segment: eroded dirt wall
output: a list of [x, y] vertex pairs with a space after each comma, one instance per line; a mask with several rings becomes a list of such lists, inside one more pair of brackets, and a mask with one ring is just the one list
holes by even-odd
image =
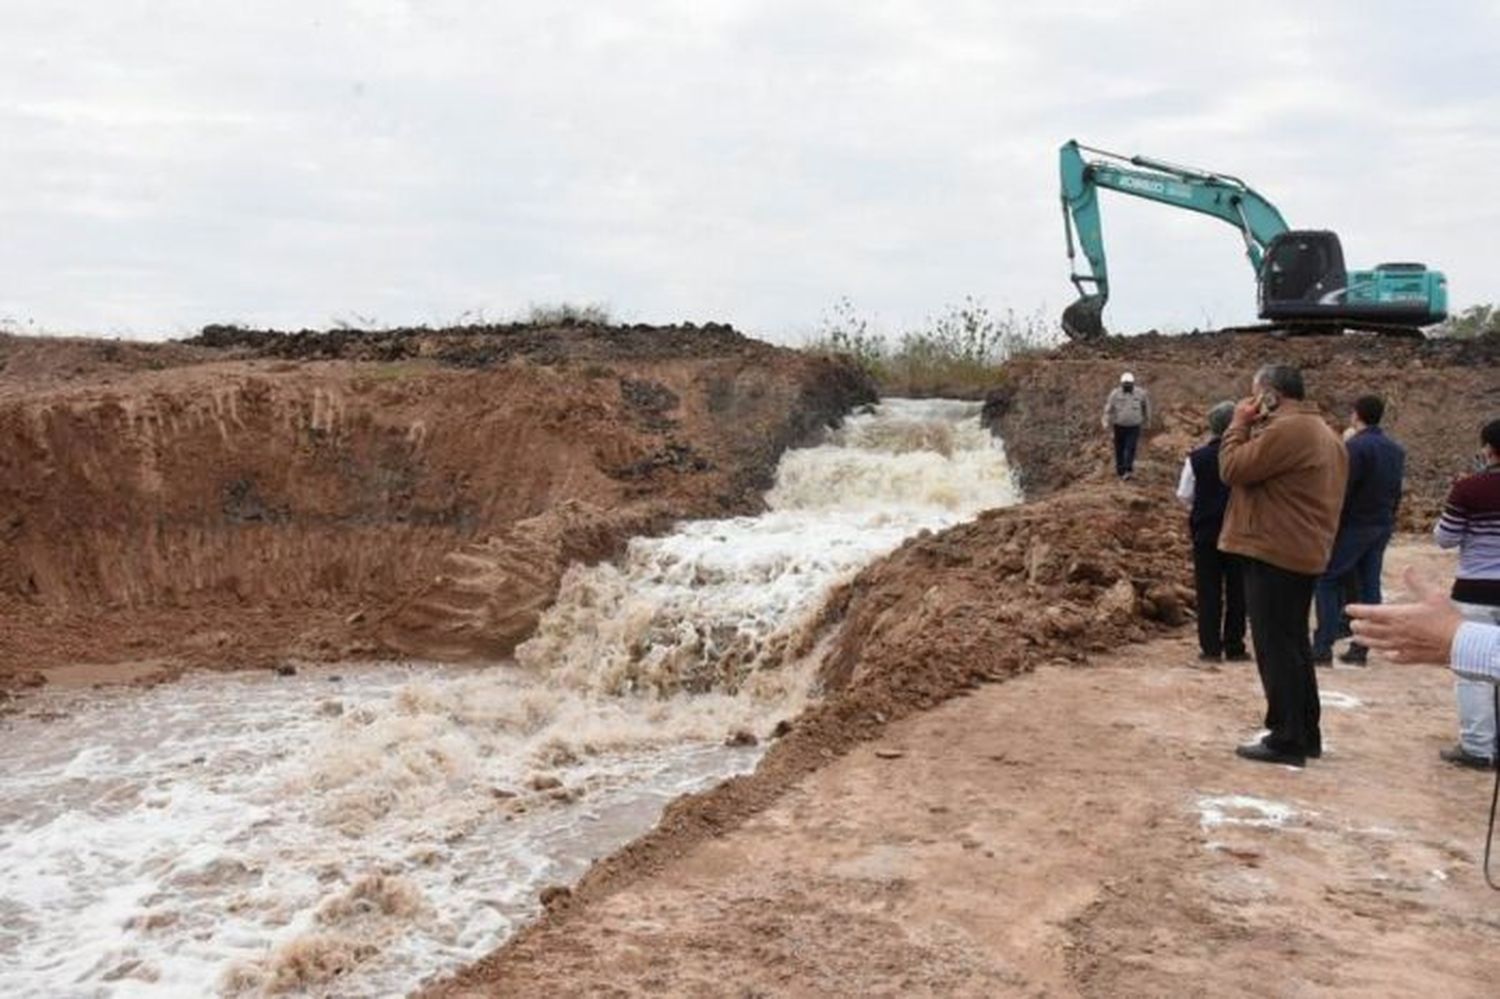
[[[0, 440], [0, 670], [16, 671], [70, 661], [105, 662], [120, 658], [179, 657], [225, 665], [290, 655], [374, 654], [394, 647], [414, 654], [485, 653], [506, 646], [442, 636], [444, 611], [389, 643], [389, 620], [455, 573], [461, 551], [487, 546], [503, 564], [507, 536], [546, 537], [555, 559], [604, 557], [633, 532], [662, 528], [674, 518], [754, 510], [780, 453], [872, 395], [867, 382], [836, 365], [719, 333], [714, 350], [644, 349], [650, 335], [636, 333], [628, 357], [610, 357], [608, 342], [579, 363], [552, 344], [545, 363], [512, 348], [463, 366], [415, 355], [395, 361], [283, 360], [225, 347], [220, 361], [204, 349], [167, 345], [156, 360], [136, 344], [115, 364], [89, 341], [45, 345], [10, 337], [0, 347]], [[533, 570], [527, 599], [543, 607], [562, 566]], [[531, 330], [528, 345], [548, 349], [547, 337]], [[470, 357], [485, 340], [464, 339]], [[523, 526], [545, 516], [544, 529]]]

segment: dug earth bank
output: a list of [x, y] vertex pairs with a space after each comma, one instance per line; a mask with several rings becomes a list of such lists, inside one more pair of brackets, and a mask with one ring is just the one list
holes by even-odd
[[189, 665], [229, 668], [400, 655], [457, 660], [502, 657], [532, 630], [570, 562], [608, 559], [632, 536], [659, 532], [678, 519], [758, 512], [780, 454], [874, 397], [873, 386], [851, 367], [759, 343], [722, 326], [512, 328], [279, 334], [214, 327], [187, 343], [152, 344], [0, 337], [0, 662], [0, 687], [170, 676]]
[[[1453, 475], [1465, 471], [1479, 425], [1500, 407], [1500, 342], [1416, 344], [1207, 336], [1109, 341], [1009, 363], [986, 409], [1032, 496], [1057, 495], [915, 540], [863, 573], [828, 604], [842, 631], [824, 664], [826, 695], [773, 747], [754, 774], [674, 804], [654, 832], [602, 862], [512, 942], [428, 995], [1086, 995], [1237, 994], [1489, 996], [1500, 973], [1500, 913], [1479, 872], [1487, 780], [1437, 762], [1436, 750], [1454, 740], [1451, 684], [1444, 673], [1384, 663], [1322, 675], [1329, 752], [1304, 772], [1239, 762], [1232, 747], [1254, 735], [1264, 706], [1252, 666], [1198, 667], [1192, 638], [1187, 539], [1169, 489], [1212, 401], [1239, 397], [1257, 365], [1282, 358], [1307, 367], [1310, 389], [1337, 427], [1350, 400], [1370, 390], [1389, 398], [1392, 430], [1412, 452], [1404, 523], [1425, 530]], [[1126, 369], [1151, 388], [1160, 413], [1131, 485], [1113, 484], [1098, 416], [1104, 394]], [[1441, 578], [1453, 567], [1418, 535], [1401, 538], [1388, 563], [1388, 576], [1412, 563]]]
[[[1328, 757], [1300, 773], [1238, 763], [1231, 747], [1255, 732], [1259, 693], [1246, 668], [1193, 669], [1186, 540], [1169, 488], [1208, 404], [1238, 394], [1256, 365], [1281, 356], [1307, 365], [1314, 395], [1335, 413], [1364, 390], [1391, 396], [1393, 428], [1413, 449], [1408, 521], [1421, 528], [1498, 400], [1497, 346], [1145, 336], [1009, 363], [986, 407], [1034, 501], [913, 539], [839, 588], [822, 609], [821, 697], [780, 732], [754, 772], [673, 803], [652, 832], [595, 864], [573, 887], [545, 892], [546, 912], [499, 951], [431, 990], [432, 995], [682, 994], [1101, 995], [1178, 993], [1371, 994], [1489, 995], [1500, 922], [1476, 870], [1484, 781], [1435, 763], [1452, 722], [1444, 678], [1384, 664], [1325, 676]], [[277, 335], [218, 328], [189, 343], [155, 346], [0, 338], [0, 675], [10, 684], [172, 674], [186, 665], [228, 667], [405, 655], [483, 661], [503, 656], [532, 631], [571, 562], [611, 559], [631, 535], [659, 533], [675, 520], [759, 511], [779, 454], [872, 397], [872, 386], [848, 366], [760, 345], [723, 328], [512, 329]], [[1104, 392], [1128, 368], [1152, 391], [1161, 415], [1132, 485], [1112, 482], [1097, 421]], [[1405, 541], [1398, 560], [1433, 560], [1419, 541]]]

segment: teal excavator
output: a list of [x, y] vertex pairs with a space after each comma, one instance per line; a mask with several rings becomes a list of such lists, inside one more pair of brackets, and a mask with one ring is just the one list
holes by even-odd
[[[1239, 230], [1258, 281], [1259, 316], [1267, 324], [1243, 329], [1279, 333], [1341, 333], [1347, 330], [1403, 336], [1422, 336], [1421, 328], [1443, 321], [1447, 312], [1446, 278], [1418, 263], [1384, 263], [1371, 270], [1346, 271], [1339, 236], [1328, 230], [1291, 230], [1276, 207], [1239, 178], [1138, 156], [1128, 157], [1068, 141], [1060, 149], [1061, 194], [1071, 278], [1081, 297], [1063, 312], [1063, 329], [1073, 339], [1091, 340], [1106, 335], [1101, 315], [1110, 294], [1097, 193], [1102, 188], [1218, 218]], [[1090, 273], [1079, 273], [1074, 243], [1082, 249]]]

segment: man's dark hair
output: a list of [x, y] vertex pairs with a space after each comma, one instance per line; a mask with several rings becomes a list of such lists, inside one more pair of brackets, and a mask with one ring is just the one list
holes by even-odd
[[1268, 364], [1261, 367], [1256, 373], [1254, 380], [1273, 390], [1283, 397], [1295, 400], [1303, 400], [1305, 396], [1305, 387], [1300, 369], [1292, 365], [1280, 364]]
[[1500, 417], [1485, 424], [1481, 431], [1481, 442], [1500, 453]]
[[1383, 400], [1379, 396], [1365, 395], [1356, 399], [1353, 405], [1354, 412], [1365, 426], [1378, 426], [1382, 420], [1385, 407]]

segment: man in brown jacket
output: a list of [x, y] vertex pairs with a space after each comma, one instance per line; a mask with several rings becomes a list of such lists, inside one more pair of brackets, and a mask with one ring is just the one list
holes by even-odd
[[1307, 757], [1321, 756], [1320, 707], [1309, 632], [1309, 613], [1316, 582], [1328, 563], [1341, 512], [1347, 477], [1347, 454], [1339, 438], [1306, 400], [1301, 371], [1289, 365], [1266, 365], [1255, 374], [1251, 397], [1237, 404], [1230, 427], [1223, 435], [1219, 459], [1221, 478], [1232, 490], [1218, 548], [1242, 557], [1248, 612], [1258, 668], [1268, 704], [1265, 725], [1270, 731], [1261, 741], [1236, 748], [1239, 755], [1249, 760], [1303, 766]]

